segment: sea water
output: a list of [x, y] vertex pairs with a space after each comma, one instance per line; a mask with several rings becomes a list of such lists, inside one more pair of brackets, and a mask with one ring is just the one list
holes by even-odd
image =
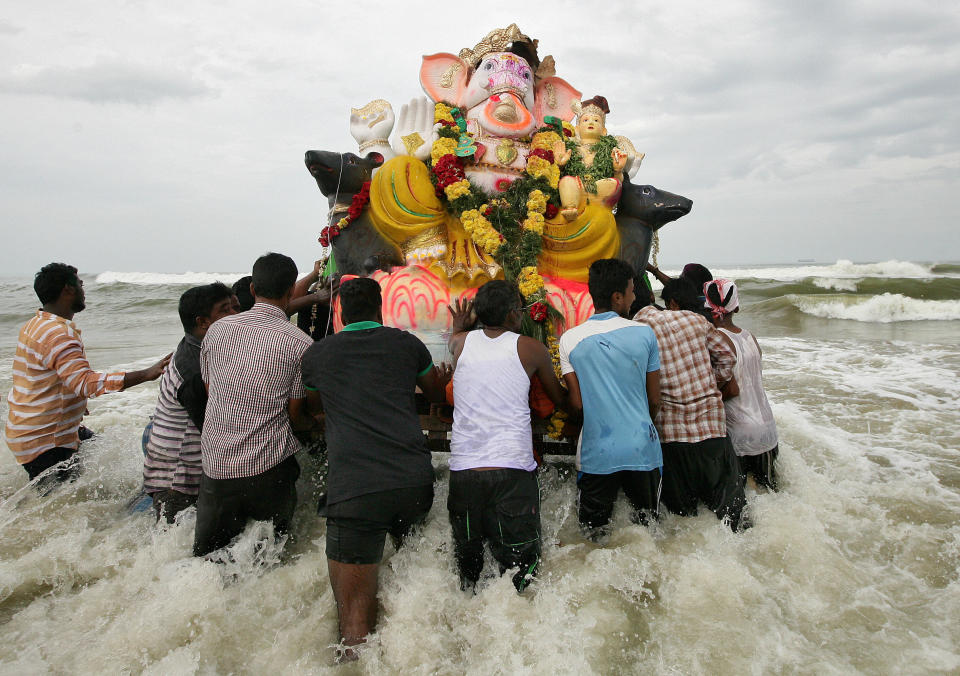
[[[424, 530], [397, 553], [388, 544], [380, 575], [381, 613], [377, 632], [356, 664], [336, 668], [337, 616], [326, 573], [323, 520], [316, 515], [317, 458], [304, 453], [293, 539], [281, 553], [265, 524], [251, 524], [219, 565], [190, 557], [195, 513], [188, 509], [173, 527], [157, 527], [150, 512], [130, 514], [122, 507], [141, 485], [140, 434], [157, 400], [155, 382], [90, 401], [86, 425], [98, 433], [81, 447], [85, 470], [79, 480], [40, 497], [7, 451], [0, 453], [0, 667], [3, 673], [325, 673], [694, 673], [959, 673], [960, 660], [960, 266], [891, 261], [866, 265], [842, 261], [833, 264], [713, 270], [740, 283], [742, 310], [736, 320], [756, 334], [764, 351], [764, 379], [780, 432], [781, 493], [747, 491], [754, 528], [734, 535], [707, 510], [692, 518], [667, 517], [649, 529], [631, 524], [621, 497], [612, 534], [601, 546], [584, 540], [575, 524], [575, 477], [567, 458], [556, 458], [542, 474], [544, 554], [541, 577], [524, 595], [515, 594], [509, 576], [495, 577], [492, 561], [475, 597], [459, 591], [445, 509], [448, 480], [447, 457], [436, 454], [436, 499]], [[95, 368], [141, 368], [173, 349], [180, 337], [175, 302], [188, 285], [219, 279], [229, 283], [241, 275], [106, 273], [86, 279], [88, 309], [75, 318]], [[16, 333], [37, 307], [28, 278], [0, 280], [0, 393], [9, 392]]]

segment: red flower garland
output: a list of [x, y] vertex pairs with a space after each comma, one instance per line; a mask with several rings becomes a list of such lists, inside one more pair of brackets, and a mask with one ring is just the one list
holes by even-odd
[[432, 170], [437, 179], [437, 185], [440, 190], [450, 185], [466, 178], [462, 159], [452, 154], [448, 154], [443, 156], [433, 165]]
[[547, 318], [548, 308], [545, 303], [538, 301], [530, 305], [529, 311], [530, 317], [537, 322], [542, 322]]
[[369, 203], [371, 182], [367, 181], [362, 186], [360, 190], [352, 197], [351, 204], [347, 211], [347, 216], [341, 219], [334, 225], [326, 226], [322, 229], [318, 240], [321, 245], [325, 247], [330, 246], [333, 240], [340, 235], [341, 231], [362, 214], [363, 208]]
[[554, 154], [552, 150], [545, 149], [541, 148], [535, 148], [530, 154], [533, 156], [539, 157], [543, 159], [552, 164], [554, 161]]

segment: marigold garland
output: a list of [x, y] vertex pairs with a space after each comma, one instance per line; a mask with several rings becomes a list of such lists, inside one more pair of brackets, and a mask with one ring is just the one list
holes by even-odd
[[451, 123], [455, 123], [454, 119], [451, 114], [451, 108], [443, 103], [439, 102], [435, 104], [435, 123], [447, 122]]
[[433, 144], [431, 152], [431, 159], [433, 163], [435, 163], [446, 155], [453, 155], [457, 147], [457, 142], [453, 139], [441, 136]]
[[546, 209], [547, 198], [541, 190], [532, 190], [528, 196], [527, 205], [528, 212], [536, 212], [542, 214]]
[[496, 254], [504, 240], [503, 236], [493, 228], [489, 221], [483, 214], [485, 205], [479, 210], [469, 210], [461, 213], [461, 222], [465, 230], [474, 242], [490, 255]]
[[535, 266], [528, 266], [521, 269], [520, 273], [517, 277], [516, 282], [521, 294], [525, 297], [532, 296], [544, 288], [544, 284], [543, 280]]
[[[522, 333], [537, 338], [547, 346], [559, 377], [559, 356], [552, 318], [560, 316], [548, 301], [543, 278], [538, 271], [538, 257], [541, 251], [545, 220], [557, 216], [560, 204], [558, 188], [560, 171], [553, 154], [555, 144], [571, 134], [572, 126], [555, 118], [548, 118], [549, 124], [536, 132], [530, 140], [525, 175], [498, 185], [499, 194], [492, 199], [470, 183], [464, 172], [465, 162], [473, 161], [469, 152], [476, 144], [467, 127], [462, 109], [448, 103], [435, 103], [434, 118], [437, 137], [431, 148], [431, 175], [439, 197], [446, 200], [449, 212], [460, 219], [465, 231], [479, 248], [493, 257], [503, 270], [505, 278], [516, 283], [528, 310], [523, 316]], [[562, 434], [564, 413], [557, 410], [550, 422], [550, 436], [558, 439]]]
[[471, 185], [467, 179], [463, 179], [448, 185], [443, 188], [448, 200], [452, 201], [469, 194]]
[[[559, 353], [559, 342], [555, 336], [553, 323], [548, 321], [547, 345], [551, 358], [554, 371], [558, 379], [563, 383]], [[562, 438], [566, 418], [568, 417], [566, 412], [557, 408], [549, 421], [548, 428], [548, 436], [558, 440]]]

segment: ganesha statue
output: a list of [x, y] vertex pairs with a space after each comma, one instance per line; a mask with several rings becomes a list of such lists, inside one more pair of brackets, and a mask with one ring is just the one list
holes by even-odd
[[[615, 212], [642, 158], [627, 138], [607, 134], [608, 102], [600, 95], [581, 102], [581, 92], [557, 75], [553, 56], [538, 57], [538, 44], [513, 25], [491, 32], [472, 48], [423, 56], [419, 81], [427, 97], [413, 100], [396, 115], [388, 102], [378, 99], [351, 111], [350, 129], [359, 146], [359, 155], [308, 152], [307, 165], [331, 203], [331, 221], [321, 235], [321, 243], [332, 248], [335, 259], [357, 261], [364, 251], [392, 264], [375, 275], [384, 287], [385, 319], [391, 317], [392, 307], [401, 308], [392, 324], [414, 330], [441, 331], [448, 327], [447, 305], [454, 296], [469, 296], [487, 280], [504, 277], [517, 282], [529, 313], [525, 330], [544, 339], [588, 317], [592, 309], [586, 287], [588, 265], [597, 259], [620, 256], [629, 248], [639, 268], [645, 263], [653, 230], [689, 211], [689, 200], [667, 193], [674, 201], [657, 203], [658, 216]], [[618, 221], [646, 232], [622, 234]], [[345, 174], [351, 182], [340, 196]], [[646, 204], [639, 193], [631, 204]], [[340, 255], [349, 241], [354, 250]]]

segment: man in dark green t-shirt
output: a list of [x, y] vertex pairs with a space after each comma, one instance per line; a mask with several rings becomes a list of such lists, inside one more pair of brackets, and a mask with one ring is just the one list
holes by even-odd
[[411, 528], [423, 522], [432, 504], [434, 473], [416, 409], [415, 392], [417, 385], [430, 401], [443, 401], [446, 378], [434, 365], [427, 347], [413, 334], [382, 325], [380, 284], [369, 278], [358, 278], [342, 283], [340, 290], [343, 331], [311, 346], [302, 358], [303, 378], [307, 390], [308, 410], [315, 415], [324, 412], [328, 453], [326, 551], [331, 585], [337, 602], [341, 640], [347, 646], [359, 644], [374, 630], [377, 616], [377, 570], [388, 532], [398, 547]]

